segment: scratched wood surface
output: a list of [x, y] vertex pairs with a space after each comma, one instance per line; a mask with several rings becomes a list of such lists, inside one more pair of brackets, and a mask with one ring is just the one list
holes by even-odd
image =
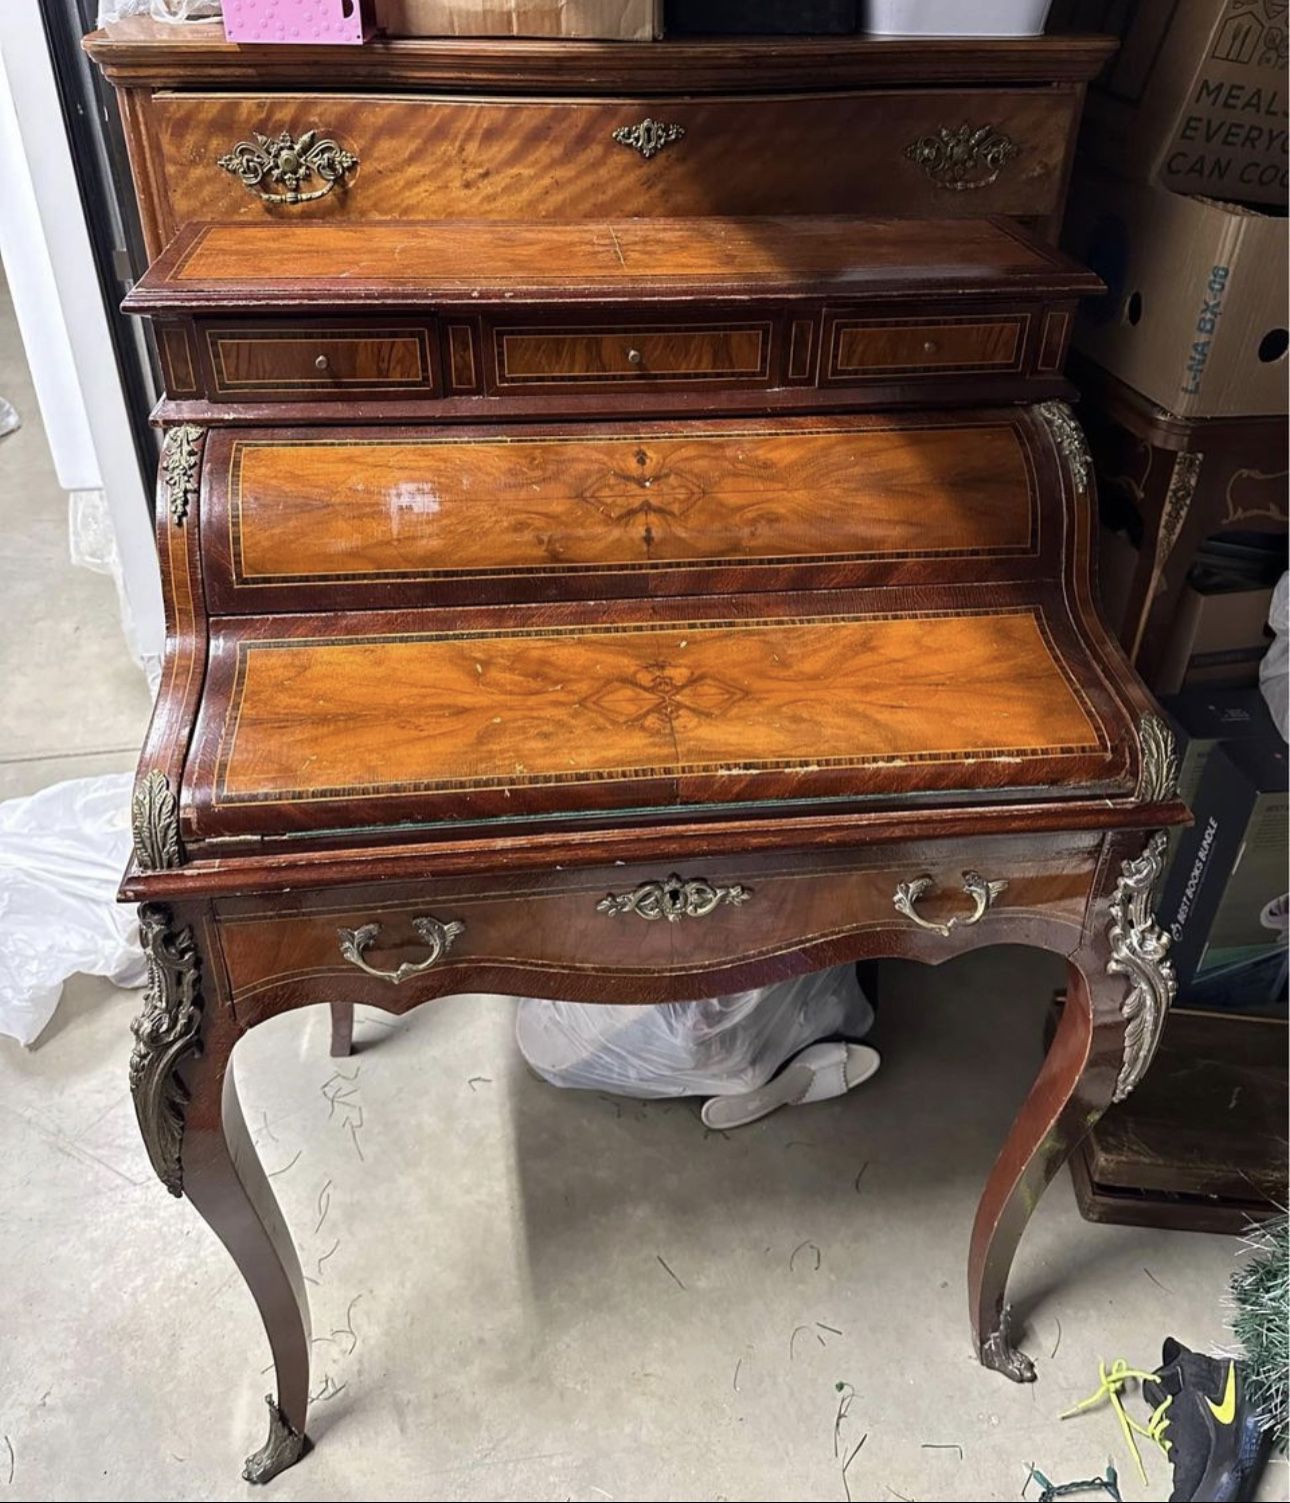
[[418, 302], [553, 299], [561, 303], [630, 293], [638, 297], [667, 295], [678, 289], [750, 289], [798, 295], [814, 289], [859, 297], [1010, 295], [1040, 291], [1069, 295], [1097, 289], [1093, 274], [1002, 218], [990, 218], [990, 207], [973, 197], [974, 217], [960, 218], [897, 219], [843, 213], [791, 216], [608, 218], [554, 223], [533, 219], [499, 223], [431, 218], [421, 222], [368, 224], [326, 221], [188, 223], [139, 281], [127, 302], [131, 310], [254, 298], [259, 291], [281, 302], [320, 303], [341, 293], [346, 301]]
[[364, 823], [381, 823], [415, 807], [421, 820], [457, 820], [470, 811], [571, 813], [655, 803], [738, 801], [942, 790], [984, 799], [1038, 783], [1066, 793], [1113, 780], [1124, 759], [1037, 606], [1018, 605], [856, 615], [756, 616], [753, 596], [742, 619], [659, 619], [594, 626], [546, 626], [518, 619], [512, 628], [381, 632], [372, 616], [343, 618], [367, 630], [305, 635], [300, 621], [260, 619], [214, 633], [211, 680], [196, 733], [197, 761], [190, 792], [203, 834], [326, 825], [338, 808], [361, 809]]

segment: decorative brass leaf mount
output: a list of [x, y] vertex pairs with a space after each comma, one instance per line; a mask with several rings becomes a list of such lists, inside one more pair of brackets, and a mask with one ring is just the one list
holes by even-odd
[[138, 1123], [152, 1166], [171, 1194], [180, 1197], [184, 1191], [181, 1152], [189, 1094], [177, 1072], [180, 1062], [199, 1051], [202, 1007], [199, 955], [191, 927], [173, 929], [170, 909], [160, 905], [143, 905], [139, 915], [141, 941], [147, 961], [148, 977], [142, 1010], [131, 1025], [135, 1041], [129, 1067], [129, 1080]]
[[217, 165], [234, 176], [266, 203], [292, 205], [317, 200], [329, 194], [359, 163], [359, 158], [329, 138], [319, 139], [317, 130], [310, 130], [295, 138], [287, 130], [274, 137], [255, 132], [253, 141], [240, 141], [216, 161]]
[[1070, 466], [1078, 491], [1083, 492], [1087, 490], [1092, 470], [1092, 460], [1085, 436], [1069, 405], [1061, 400], [1050, 400], [1039, 404], [1036, 409], [1051, 431], [1059, 448]]
[[649, 117], [634, 125], [621, 127], [611, 133], [615, 141], [636, 151], [647, 160], [655, 156], [669, 145], [684, 138], [686, 134], [685, 128], [677, 124], [657, 121]]
[[182, 525], [198, 495], [201, 459], [205, 436], [204, 430], [193, 424], [182, 424], [168, 430], [164, 440], [160, 465], [167, 506], [175, 526]]
[[1173, 732], [1161, 717], [1153, 713], [1145, 713], [1139, 721], [1139, 739], [1141, 754], [1141, 767], [1137, 796], [1140, 801], [1150, 803], [1167, 802], [1176, 795], [1178, 781], [1179, 765]]
[[937, 187], [955, 191], [973, 190], [986, 187], [995, 182], [1004, 166], [1021, 152], [1020, 145], [996, 127], [988, 124], [977, 127], [965, 123], [956, 129], [944, 126], [911, 142], [905, 149], [904, 155], [922, 169]]
[[1151, 911], [1152, 892], [1163, 868], [1167, 837], [1162, 830], [1151, 837], [1141, 856], [1122, 862], [1122, 872], [1111, 901], [1108, 937], [1111, 956], [1106, 967], [1108, 974], [1128, 977], [1131, 985], [1120, 1010], [1125, 1022], [1123, 1061], [1114, 1087], [1113, 1101], [1122, 1101], [1135, 1089], [1152, 1061], [1177, 986], [1172, 963], [1166, 958], [1171, 936], [1158, 926]]
[[149, 871], [172, 869], [182, 865], [183, 857], [180, 840], [178, 806], [176, 796], [165, 774], [158, 769], [153, 769], [135, 785], [132, 800], [132, 832], [135, 858], [140, 870]]
[[661, 920], [677, 922], [685, 918], [704, 918], [723, 905], [740, 906], [752, 898], [753, 891], [741, 885], [719, 886], [702, 879], [684, 879], [675, 873], [665, 879], [643, 883], [627, 894], [609, 894], [596, 904], [597, 912], [610, 915], [633, 914], [650, 922]]

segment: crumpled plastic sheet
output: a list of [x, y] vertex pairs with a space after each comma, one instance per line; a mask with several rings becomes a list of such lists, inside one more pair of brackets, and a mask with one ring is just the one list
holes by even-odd
[[222, 13], [221, 0], [100, 0], [98, 11], [98, 26], [134, 15], [150, 15], [156, 19], [177, 22], [207, 20], [220, 17]]
[[147, 978], [134, 907], [116, 903], [116, 891], [130, 854], [132, 773], [118, 773], [60, 782], [27, 797], [0, 802], [0, 1031], [27, 1046], [37, 1038], [55, 1012], [66, 978], [77, 973], [105, 976], [121, 987], [140, 987]]
[[874, 1012], [849, 964], [751, 991], [697, 1002], [637, 1006], [587, 1004], [531, 998], [520, 998], [516, 1020], [517, 1043], [527, 1062], [539, 1075], [556, 1086], [595, 1090], [641, 1098], [743, 1094], [766, 1083], [789, 1058], [811, 1043], [827, 1037], [861, 1038], [873, 1024]]

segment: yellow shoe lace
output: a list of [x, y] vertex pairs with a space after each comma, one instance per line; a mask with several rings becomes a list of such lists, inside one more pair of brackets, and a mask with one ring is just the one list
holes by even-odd
[[1132, 1419], [1125, 1408], [1121, 1394], [1129, 1380], [1143, 1382], [1156, 1379], [1157, 1374], [1130, 1368], [1124, 1359], [1117, 1359], [1108, 1371], [1105, 1361], [1099, 1363], [1100, 1386], [1096, 1392], [1061, 1415], [1063, 1420], [1094, 1406], [1107, 1398], [1113, 1407], [1143, 1483], [1149, 1483], [1135, 1438], [1135, 1433], [1155, 1442], [1167, 1456], [1173, 1443], [1164, 1436], [1170, 1422], [1168, 1412], [1174, 1395], [1168, 1395], [1152, 1412], [1145, 1426]]

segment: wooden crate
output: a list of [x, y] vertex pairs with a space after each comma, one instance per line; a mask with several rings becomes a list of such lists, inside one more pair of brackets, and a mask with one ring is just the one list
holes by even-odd
[[1239, 1233], [1250, 1221], [1267, 1219], [1285, 1205], [1287, 1176], [1287, 1025], [1284, 1019], [1177, 1010], [1167, 1020], [1156, 1061], [1130, 1099], [1109, 1109], [1072, 1156], [1070, 1168], [1080, 1212], [1089, 1221], [1200, 1231]]

